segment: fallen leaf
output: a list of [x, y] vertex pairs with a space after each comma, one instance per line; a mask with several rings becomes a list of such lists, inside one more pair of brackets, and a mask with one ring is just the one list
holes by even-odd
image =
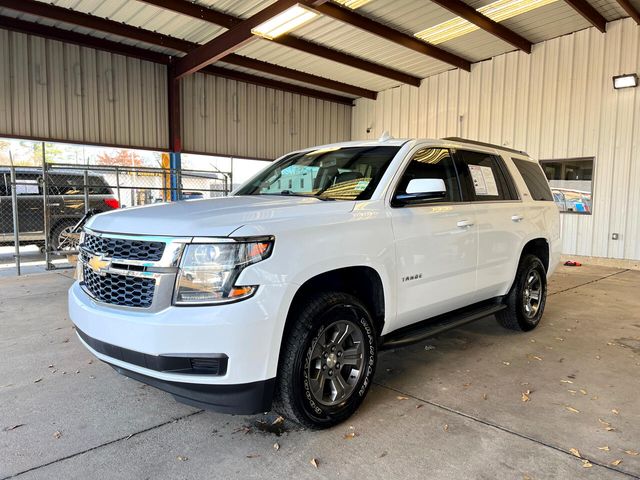
[[625, 453], [632, 456], [636, 456], [640, 455], [640, 452], [633, 450], [624, 450]]
[[78, 370], [76, 370], [75, 373], [78, 374], [81, 372]]
[[280, 446], [278, 442], [275, 442], [273, 446], [274, 450], [278, 451], [280, 448]]
[[48, 367], [49, 368], [54, 368], [54, 365], [53, 364], [49, 364]]
[[258, 454], [249, 454], [245, 456], [247, 457], [245, 458], [256, 458], [261, 456]]
[[598, 447], [599, 450], [606, 451], [610, 451], [610, 448], [608, 446], [604, 446], [602, 447]]
[[564, 341], [564, 338], [560, 337], [556, 337], [555, 339], [559, 341]]
[[60, 431], [56, 431], [53, 433], [53, 437], [57, 439], [61, 438], [62, 434]]
[[581, 458], [581, 455], [579, 451], [575, 448], [572, 448], [569, 450], [571, 454], [579, 458]]
[[397, 396], [397, 398], [396, 396], [397, 400], [408, 400], [408, 397], [402, 396]]
[[504, 361], [502, 363], [507, 366], [511, 365], [510, 364], [510, 362]]
[[598, 361], [599, 359], [600, 361], [601, 357], [600, 355], [596, 355], [595, 357]]
[[310, 464], [315, 468], [318, 469], [319, 463], [317, 459], [313, 458], [310, 460]]
[[416, 407], [416, 409], [422, 408], [424, 405], [425, 404], [417, 404]]
[[583, 464], [582, 465], [583, 468], [591, 468], [593, 466], [589, 461], [585, 459], [586, 460], [582, 460]]
[[576, 390], [568, 389], [568, 393], [569, 392], [573, 395], [574, 395], [578, 392]]
[[620, 414], [618, 413], [620, 412], [616, 409], [612, 409], [611, 412], [616, 415]]
[[383, 451], [378, 457], [378, 458], [382, 458], [386, 456], [388, 453], [387, 451]]
[[580, 413], [580, 411], [570, 406], [565, 406], [565, 409], [573, 413]]
[[611, 465], [618, 466], [621, 462], [622, 464], [622, 459], [617, 459], [613, 461], [612, 460]]
[[36, 379], [36, 381], [35, 379], [33, 383], [38, 383], [43, 380], [42, 379], [41, 377], [39, 378]]
[[93, 360], [91, 359], [87, 361], [88, 364], [92, 364], [93, 362]]
[[278, 416], [272, 423], [272, 425], [277, 425], [283, 422], [284, 422], [284, 417], [280, 416]]
[[606, 427], [606, 429], [605, 427], [606, 431], [615, 431], [615, 428], [611, 427]]
[[346, 434], [345, 433], [344, 438], [349, 440], [354, 438], [359, 435], [355, 432], [350, 432]]
[[483, 395], [483, 400], [487, 400], [488, 398], [488, 396], [485, 392]]
[[578, 390], [584, 395], [587, 395], [587, 391], [583, 389]]
[[443, 431], [447, 432], [449, 428], [448, 424], [445, 424], [443, 427]]
[[609, 426], [610, 424], [611, 423], [607, 422], [600, 418], [598, 418], [598, 422], [606, 426]]
[[17, 424], [7, 427], [4, 428], [3, 431], [11, 431], [16, 429], [22, 426], [24, 426], [24, 424]]
[[521, 398], [523, 402], [528, 402], [530, 399], [529, 394], [530, 396], [531, 391], [529, 390], [525, 391], [527, 392], [522, 392], [522, 396]]
[[428, 351], [436, 349], [435, 345], [427, 345], [423, 348], [427, 351]]
[[188, 461], [188, 457], [180, 455], [179, 455], [176, 457], [177, 459], [178, 460], [183, 462]]
[[562, 379], [561, 382], [564, 383], [572, 384], [573, 382], [570, 380], [568, 380]]

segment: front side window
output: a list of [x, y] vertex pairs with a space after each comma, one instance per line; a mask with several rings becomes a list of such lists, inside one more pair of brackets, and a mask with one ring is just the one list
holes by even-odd
[[553, 197], [561, 212], [567, 213], [584, 214], [592, 214], [592, 183], [594, 163], [594, 158], [578, 158], [579, 159], [543, 160], [540, 162], [551, 187]]
[[502, 159], [488, 153], [460, 150], [456, 153], [461, 162], [459, 172], [461, 179], [465, 185], [467, 194], [470, 200], [481, 201], [514, 200], [518, 199], [511, 177], [507, 173]]
[[394, 146], [365, 146], [361, 147], [340, 147], [320, 149], [314, 151], [294, 154], [282, 159], [266, 169], [257, 176], [239, 188], [235, 195], [290, 195], [314, 197], [323, 200], [365, 200], [370, 199], [381, 178], [400, 147]]
[[400, 180], [396, 189], [395, 196], [407, 194], [410, 182], [413, 180], [429, 179], [438, 180], [443, 180], [445, 189], [444, 195], [428, 200], [430, 202], [455, 202], [461, 200], [458, 180], [453, 160], [448, 149], [438, 148], [423, 148], [415, 153]]

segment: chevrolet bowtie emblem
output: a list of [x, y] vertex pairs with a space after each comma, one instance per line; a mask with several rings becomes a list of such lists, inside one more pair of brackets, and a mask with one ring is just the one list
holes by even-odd
[[92, 255], [88, 261], [88, 266], [96, 273], [100, 274], [110, 266], [110, 260], [105, 259], [99, 255]]

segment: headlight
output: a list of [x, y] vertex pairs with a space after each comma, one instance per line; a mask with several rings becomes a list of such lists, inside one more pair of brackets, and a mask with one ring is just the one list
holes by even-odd
[[174, 305], [214, 304], [235, 301], [250, 297], [255, 291], [258, 286], [236, 286], [235, 283], [242, 270], [249, 265], [262, 261], [270, 256], [273, 246], [273, 238], [251, 238], [221, 243], [200, 243], [188, 244], [185, 249], [182, 258], [174, 295]]

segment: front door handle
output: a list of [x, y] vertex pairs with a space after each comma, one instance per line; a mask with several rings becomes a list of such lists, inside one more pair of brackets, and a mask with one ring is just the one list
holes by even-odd
[[519, 222], [523, 220], [524, 217], [521, 215], [516, 215], [518, 214], [511, 216], [511, 220], [515, 222]]
[[473, 226], [474, 224], [472, 221], [468, 220], [461, 220], [457, 222], [457, 227], [461, 228], [465, 228]]

